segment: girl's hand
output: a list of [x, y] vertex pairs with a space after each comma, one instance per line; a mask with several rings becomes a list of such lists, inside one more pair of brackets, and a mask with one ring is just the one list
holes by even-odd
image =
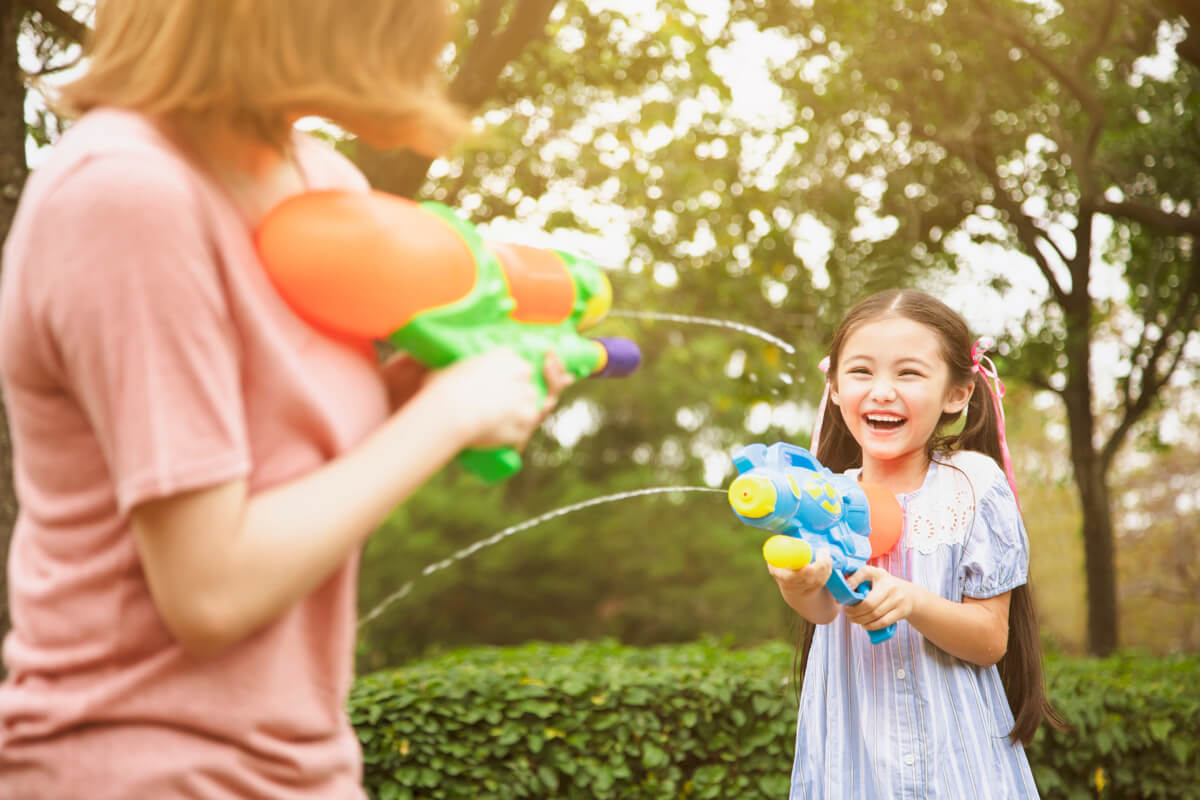
[[878, 630], [909, 617], [913, 610], [916, 589], [912, 583], [894, 576], [882, 568], [865, 565], [846, 579], [851, 589], [857, 589], [862, 582], [870, 581], [871, 587], [866, 597], [857, 604], [843, 607], [847, 618], [869, 630]]
[[831, 575], [833, 566], [829, 550], [822, 549], [817, 552], [813, 561], [800, 569], [796, 570], [768, 565], [768, 571], [776, 581], [786, 603], [801, 614], [805, 613], [814, 593], [823, 588]]

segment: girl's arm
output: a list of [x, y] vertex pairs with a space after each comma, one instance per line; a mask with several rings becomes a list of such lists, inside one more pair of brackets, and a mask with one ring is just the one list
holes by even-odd
[[832, 560], [827, 550], [820, 550], [813, 561], [799, 570], [794, 570], [768, 565], [768, 571], [776, 580], [783, 598], [787, 604], [808, 621], [815, 624], [826, 624], [833, 621], [839, 612], [839, 605], [824, 587], [832, 571]]
[[[250, 496], [244, 479], [147, 502], [133, 509], [132, 518], [137, 547], [154, 601], [168, 629], [186, 649], [201, 656], [218, 653], [271, 621], [324, 582], [394, 508], [465, 447], [522, 446], [545, 414], [537, 412], [528, 364], [511, 352], [500, 350], [458, 363], [433, 375], [415, 396], [354, 448], [305, 476]], [[568, 381], [557, 362], [546, 367], [551, 403]]]
[[918, 589], [919, 601], [908, 618], [910, 624], [936, 645], [952, 655], [980, 666], [987, 667], [997, 663], [1007, 652], [1010, 592], [984, 599], [964, 597], [962, 602], [955, 602], [939, 596], [925, 589], [913, 586]]
[[1008, 638], [1008, 619], [1010, 592], [984, 599], [964, 597], [962, 602], [954, 602], [876, 567], [867, 566], [860, 569], [846, 580], [853, 589], [866, 579], [872, 582], [871, 592], [857, 605], [845, 607], [846, 617], [872, 631], [904, 619], [932, 643], [954, 656], [984, 667], [997, 663], [1006, 653]]

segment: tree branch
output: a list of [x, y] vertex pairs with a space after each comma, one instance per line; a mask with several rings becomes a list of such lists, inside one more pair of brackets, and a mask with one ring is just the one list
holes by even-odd
[[[524, 47], [544, 33], [547, 22], [557, 0], [518, 0], [503, 30], [496, 32], [505, 0], [484, 0], [476, 20], [480, 27], [447, 91], [449, 97], [469, 111], [475, 110], [492, 95], [503, 69], [516, 58]], [[417, 192], [425, 179], [431, 159], [405, 150], [378, 150], [360, 142], [355, 160], [375, 188], [405, 196], [411, 196]]]
[[1039, 237], [1039, 241], [1047, 243], [1064, 265], [1068, 264], [1070, 260], [1048, 233], [1035, 225], [1035, 228]]
[[469, 109], [478, 108], [492, 93], [505, 66], [515, 59], [528, 44], [544, 34], [546, 25], [557, 0], [518, 0], [505, 28], [498, 33], [493, 29], [499, 10], [499, 0], [490, 0], [481, 10], [481, 18], [490, 18], [492, 30], [480, 29], [470, 52], [449, 88], [450, 97]]
[[1156, 6], [1161, 14], [1160, 19], [1166, 17], [1177, 15], [1187, 22], [1186, 38], [1175, 47], [1178, 55], [1195, 66], [1200, 68], [1200, 9], [1195, 5], [1194, 0], [1153, 0], [1152, 7]]
[[1155, 207], [1127, 201], [1115, 202], [1098, 197], [1095, 202], [1095, 211], [1111, 216], [1137, 222], [1162, 233], [1173, 235], [1181, 235], [1185, 234], [1200, 235], [1200, 215], [1194, 214], [1184, 216], [1163, 211]]
[[1024, 248], [1035, 262], [1046, 280], [1052, 293], [1059, 304], [1065, 307], [1067, 303], [1067, 293], [1057, 279], [1045, 255], [1038, 246], [1038, 241], [1047, 241], [1056, 252], [1063, 255], [1056, 244], [1021, 210], [1020, 206], [1005, 190], [995, 168], [995, 160], [990, 153], [985, 153], [983, 159], [974, 158], [974, 153], [964, 153], [964, 148], [958, 148], [944, 142], [938, 142], [943, 146], [980, 170], [993, 188], [995, 197], [993, 202], [1007, 214]]
[[1118, 0], [1108, 0], [1100, 15], [1093, 39], [1081, 52], [1076, 62], [1077, 68], [1080, 72], [1085, 72], [1107, 42], [1112, 29], [1118, 5]]
[[54, 0], [20, 0], [22, 6], [29, 11], [38, 13], [47, 23], [69, 39], [78, 44], [82, 45], [91, 34], [91, 29], [85, 23], [81, 22], [59, 7]]
[[[1122, 419], [1100, 452], [1102, 468], [1106, 470], [1133, 426], [1149, 409], [1158, 392], [1168, 381], [1181, 362], [1188, 340], [1188, 334], [1196, 329], [1200, 313], [1200, 251], [1193, 250], [1192, 264], [1187, 283], [1183, 288], [1175, 313], [1153, 345], [1143, 368], [1139, 394], [1132, 404], [1127, 403]], [[1178, 332], [1184, 333], [1171, 356], [1169, 365], [1160, 372], [1157, 365], [1166, 352], [1170, 337]], [[1148, 326], [1152, 320], [1144, 319], [1144, 324]]]
[[1024, 30], [1017, 24], [998, 13], [986, 2], [981, 2], [977, 0], [974, 4], [999, 30], [1007, 35], [1018, 47], [1026, 52], [1038, 63], [1050, 73], [1052, 77], [1068, 89], [1088, 112], [1094, 115], [1103, 115], [1103, 106], [1084, 83], [1076, 76], [1068, 72], [1042, 47], [1026, 36]]

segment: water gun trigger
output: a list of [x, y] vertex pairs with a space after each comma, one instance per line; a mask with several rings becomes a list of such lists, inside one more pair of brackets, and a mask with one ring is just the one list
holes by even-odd
[[[855, 605], [865, 599], [870, 592], [872, 585], [870, 581], [862, 581], [856, 589], [851, 588], [846, 580], [855, 570], [845, 573], [835, 570], [827, 586], [836, 601], [845, 605]], [[869, 640], [874, 644], [882, 643], [892, 638], [896, 631], [897, 625], [894, 623], [881, 629], [867, 631]]]
[[519, 472], [523, 463], [522, 458], [517, 449], [510, 447], [483, 449], [468, 449], [460, 453], [458, 457], [460, 464], [466, 469], [487, 482], [499, 482]]

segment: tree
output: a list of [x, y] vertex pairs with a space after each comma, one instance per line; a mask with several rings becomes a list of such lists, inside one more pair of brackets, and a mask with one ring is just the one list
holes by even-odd
[[[665, 293], [652, 283], [622, 286], [622, 297], [652, 308], [671, 303], [701, 313], [718, 307], [816, 342], [849, 301], [880, 286], [917, 283], [936, 288], [938, 275], [961, 268], [963, 239], [1021, 253], [1035, 266], [1045, 301], [1021, 322], [1022, 335], [1010, 337], [1006, 369], [1059, 396], [1067, 414], [1071, 462], [1083, 512], [1090, 648], [1102, 655], [1119, 643], [1110, 477], [1114, 461], [1138, 423], [1157, 410], [1161, 391], [1178, 371], [1196, 368], [1185, 360], [1200, 315], [1200, 218], [1194, 207], [1200, 173], [1197, 135], [1200, 65], [1195, 63], [1195, 10], [1175, 0], [1120, 0], [1056, 7], [1010, 0], [885, 3], [736, 0], [722, 25], [678, 2], [661, 4], [639, 37], [620, 16], [562, 2], [550, 19], [553, 36], [534, 44], [497, 82], [489, 140], [428, 191], [487, 216], [522, 214], [548, 186], [595, 187], [580, 200], [619, 208], [630, 240], [629, 264], [677, 276]], [[744, 118], [730, 113], [736, 90], [714, 70], [714, 54], [734, 53], [744, 41], [756, 44], [782, 93], [769, 109]], [[825, 264], [800, 254], [805, 216], [823, 222], [831, 235]], [[1118, 348], [1121, 367], [1113, 393], [1099, 387], [1094, 352], [1101, 344]], [[541, 215], [548, 225], [588, 229], [587, 216], [578, 205]], [[1161, 75], [1146, 61], [1159, 50], [1186, 59]], [[1111, 297], [1095, 284], [1108, 265], [1120, 274], [1122, 287]], [[707, 425], [737, 424], [700, 403]], [[606, 105], [627, 108], [600, 119], [586, 110]], [[591, 141], [590, 152], [562, 140]], [[582, 31], [571, 50], [567, 29]], [[1002, 289], [1013, 279], [1001, 274], [993, 282]]]
[[[567, 459], [554, 437], [535, 441], [530, 459], [555, 469], [528, 471], [486, 498], [517, 517], [558, 497], [656, 480], [693, 483], [745, 438], [795, 437], [808, 423], [821, 383], [812, 369], [833, 324], [850, 301], [878, 287], [916, 284], [960, 265], [962, 236], [1025, 253], [1044, 281], [1045, 303], [1024, 321], [1029, 334], [1008, 341], [1011, 368], [1061, 396], [1069, 423], [1071, 455], [1084, 514], [1091, 647], [1105, 653], [1117, 643], [1110, 488], [1111, 463], [1137, 424], [1155, 411], [1159, 389], [1181, 368], [1185, 344], [1195, 336], [1197, 307], [1196, 224], [1196, 67], [1189, 62], [1164, 77], [1148, 74], [1137, 59], [1155, 50], [1158, 36], [1185, 57], [1194, 52], [1195, 36], [1185, 37], [1189, 5], [1178, 0], [1109, 0], [1100, 9], [979, 0], [970, 3], [732, 0], [728, 8], [669, 0], [622, 14], [579, 0], [464, 0], [448, 70], [453, 94], [481, 123], [454, 157], [432, 165], [410, 155], [377, 153], [350, 141], [342, 143], [381, 188], [455, 204], [476, 223], [516, 217], [533, 229], [564, 233], [612, 265], [619, 306], [721, 316], [756, 323], [802, 346], [796, 356], [721, 332], [639, 327], [644, 323], [616, 320], [642, 341], [654, 379], [592, 389], [559, 412], [586, 419]], [[1104, 336], [1124, 337], [1125, 373], [1110, 404], [1094, 393], [1093, 347]], [[1089, 286], [1103, 263], [1114, 263], [1130, 289], [1118, 297], [1093, 296]], [[737, 75], [761, 68], [759, 87], [778, 87], [777, 95], [749, 104]], [[430, 490], [427, 510], [454, 508], [454, 480]], [[53, 26], [57, 4], [30, 0], [40, 25]], [[534, 552], [523, 571], [539, 573]], [[421, 503], [405, 511], [421, 519]]]
[[[1082, 506], [1089, 608], [1089, 643], [1094, 653], [1109, 653], [1118, 643], [1110, 471], [1135, 425], [1153, 411], [1162, 388], [1182, 365], [1200, 313], [1200, 218], [1194, 207], [1200, 168], [1196, 138], [1200, 71], [1189, 61], [1158, 75], [1140, 59], [1183, 38], [1185, 22], [1162, 12], [1188, 4], [1129, 2], [1051, 6], [1004, 0], [978, 0], [966, 3], [738, 3], [764, 29], [777, 29], [826, 53], [816, 82], [801, 75], [808, 51], [778, 71], [798, 111], [816, 120], [818, 147], [797, 166], [810, 166], [814, 176], [808, 203], [834, 228], [852, 225], [855, 217], [837, 212], [846, 207], [892, 224], [893, 229], [868, 244], [872, 260], [911, 261], [955, 269], [955, 233], [1018, 251], [1034, 263], [1045, 287], [1045, 303], [1023, 321], [1024, 336], [1013, 344], [1007, 367], [1060, 397], [1067, 411], [1071, 459]], [[1098, 396], [1094, 350], [1106, 333], [1120, 351], [1122, 366], [1114, 397]], [[1127, 289], [1109, 298], [1097, 292], [1096, 279], [1106, 262], [1119, 268]]]

